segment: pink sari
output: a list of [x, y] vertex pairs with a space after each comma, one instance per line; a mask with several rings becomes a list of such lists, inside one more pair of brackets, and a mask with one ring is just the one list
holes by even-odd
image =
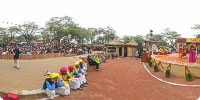
[[191, 46], [190, 50], [189, 61], [189, 62], [193, 63], [196, 62], [195, 53], [195, 52], [191, 49], [195, 47]]

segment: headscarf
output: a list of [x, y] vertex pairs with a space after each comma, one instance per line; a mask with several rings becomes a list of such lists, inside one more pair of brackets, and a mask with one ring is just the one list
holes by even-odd
[[51, 79], [56, 78], [59, 76], [58, 73], [54, 72], [50, 74], [50, 77]]
[[66, 70], [68, 70], [66, 66], [62, 66], [64, 67], [61, 67], [60, 72], [63, 73], [68, 71]]
[[69, 71], [70, 70], [74, 69], [74, 66], [68, 66]]

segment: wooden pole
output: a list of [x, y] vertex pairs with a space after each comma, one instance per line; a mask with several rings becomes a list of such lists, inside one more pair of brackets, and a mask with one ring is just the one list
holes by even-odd
[[195, 60], [196, 58], [196, 64], [197, 62], [197, 56], [198, 54], [197, 49], [197, 45], [196, 47], [196, 56]]

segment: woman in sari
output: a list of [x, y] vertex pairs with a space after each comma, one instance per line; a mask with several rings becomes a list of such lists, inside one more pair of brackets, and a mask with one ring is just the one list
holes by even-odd
[[190, 46], [190, 53], [189, 58], [189, 62], [193, 63], [196, 62], [195, 53], [196, 47], [194, 41]]

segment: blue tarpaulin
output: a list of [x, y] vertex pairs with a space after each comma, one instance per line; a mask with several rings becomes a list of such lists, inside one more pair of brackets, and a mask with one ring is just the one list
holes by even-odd
[[16, 45], [18, 46], [24, 46], [22, 45], [27, 44], [27, 42], [21, 42]]

